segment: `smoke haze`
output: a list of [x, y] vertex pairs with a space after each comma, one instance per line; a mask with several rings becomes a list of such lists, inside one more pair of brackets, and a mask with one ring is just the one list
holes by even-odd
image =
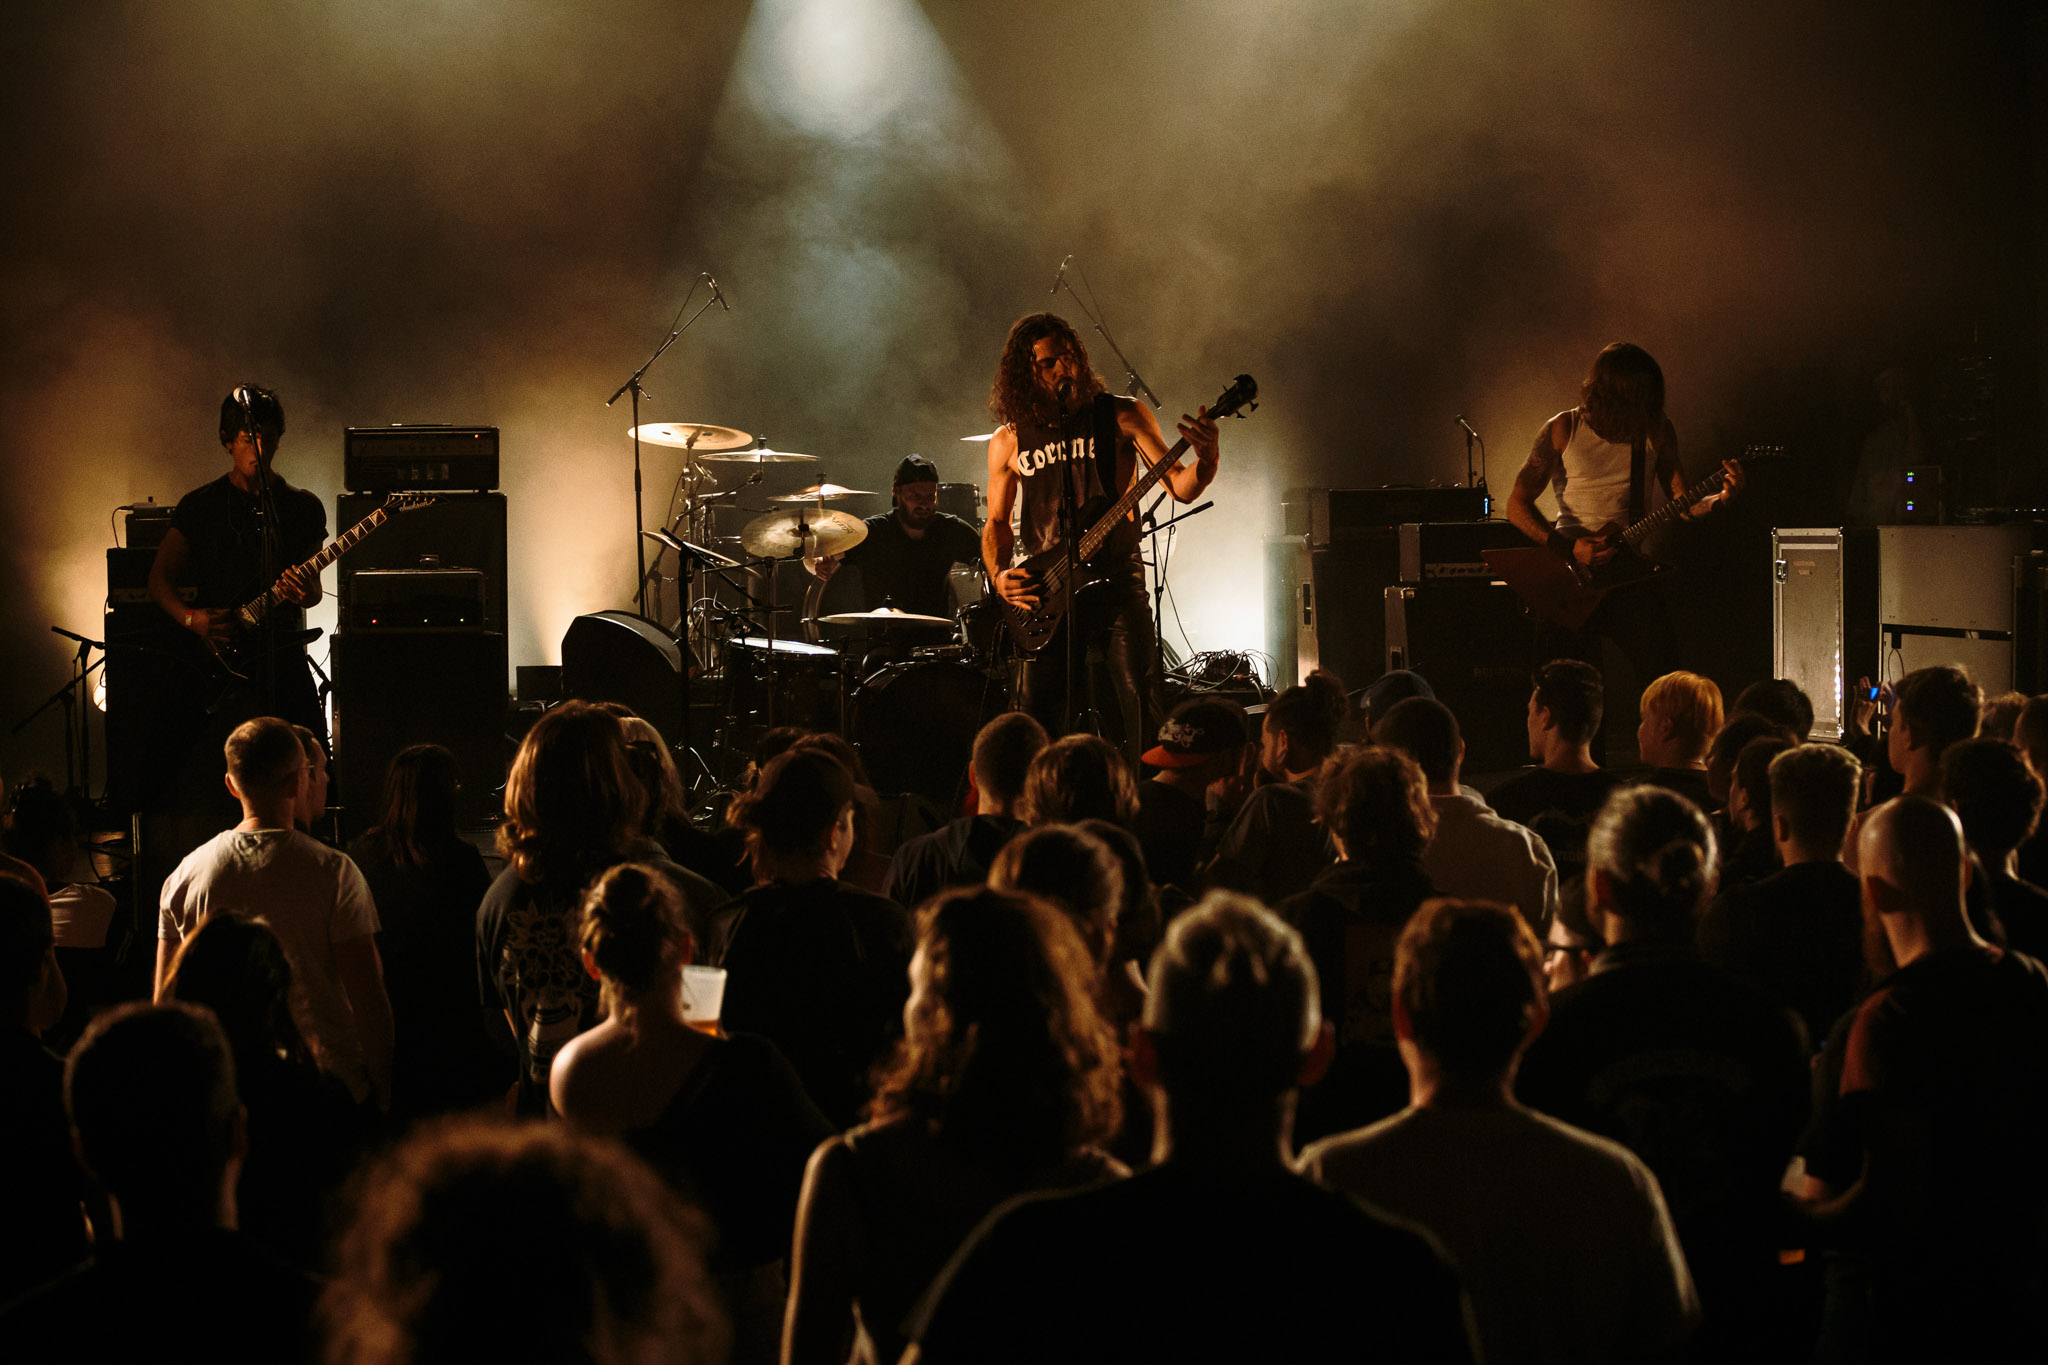
[[[1216, 510], [1188, 523], [1174, 558], [1175, 645], [1259, 647], [1258, 549], [1285, 486], [1463, 478], [1462, 412], [1487, 436], [1497, 493], [1605, 341], [1636, 339], [1661, 359], [1689, 462], [1710, 462], [1750, 441], [1788, 440], [1801, 462], [1758, 493], [1715, 551], [1745, 567], [1770, 522], [1829, 523], [1873, 408], [1870, 379], [1895, 359], [1932, 371], [1959, 347], [1998, 361], [2000, 459], [1962, 475], [1984, 501], [2037, 496], [2042, 344], [2044, 22], [2031, 7], [1988, 4], [1508, 4], [1053, 0], [1029, 6], [875, 0], [343, 3], [41, 3], [11, 5], [4, 25], [7, 197], [0, 205], [0, 719], [10, 724], [62, 681], [68, 648], [49, 624], [97, 634], [112, 507], [151, 496], [164, 503], [225, 470], [213, 433], [220, 396], [243, 380], [278, 388], [291, 424], [278, 467], [334, 505], [342, 427], [396, 421], [482, 422], [502, 427], [511, 522], [512, 661], [550, 662], [573, 615], [627, 603], [634, 585], [628, 416], [601, 403], [655, 347], [698, 270], [717, 275], [735, 310], [707, 314], [649, 374], [646, 419], [724, 422], [825, 457], [825, 477], [871, 489], [912, 449], [978, 484], [988, 379], [1007, 324], [1042, 306], [1059, 258], [1075, 252], [1115, 336], [1176, 417], [1249, 370], [1263, 389], [1259, 414], [1226, 430]], [[0, 743], [0, 772], [61, 764], [60, 727], [49, 718]], [[1731, 614], [1731, 659], [1688, 662], [1754, 674], [1769, 631]], [[658, 522], [679, 462], [650, 450], [645, 509]], [[1111, 388], [1124, 378], [1106, 344], [1084, 332]]]

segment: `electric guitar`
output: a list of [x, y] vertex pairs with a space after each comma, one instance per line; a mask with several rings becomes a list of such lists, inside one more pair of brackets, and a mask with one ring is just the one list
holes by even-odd
[[[1093, 498], [1081, 508], [1076, 523], [1089, 526], [1076, 547], [1075, 564], [1084, 582], [1069, 582], [1066, 546], [1061, 543], [1031, 556], [1016, 566], [1030, 573], [1039, 605], [1028, 610], [1000, 597], [1007, 629], [1020, 655], [1033, 656], [1044, 648], [1071, 607], [1074, 591], [1086, 584], [1089, 565], [1119, 522], [1130, 515], [1140, 499], [1177, 464], [1188, 448], [1189, 441], [1183, 436], [1165, 455], [1147, 467], [1113, 503], [1105, 495]], [[1257, 385], [1251, 375], [1241, 373], [1206, 412], [1206, 417], [1219, 420], [1256, 407]]]
[[[1481, 553], [1490, 571], [1509, 586], [1532, 612], [1569, 630], [1581, 629], [1607, 593], [1620, 586], [1649, 579], [1665, 567], [1643, 555], [1639, 546], [1652, 534], [1675, 522], [1699, 502], [1721, 491], [1726, 481], [1726, 469], [1719, 469], [1631, 525], [1611, 523], [1593, 532], [1580, 527], [1562, 532], [1571, 539], [1603, 539], [1616, 548], [1614, 556], [1601, 564], [1585, 565], [1536, 546], [1489, 549]], [[1783, 445], [1749, 445], [1735, 462], [1738, 466], [1787, 457]]]
[[[208, 639], [218, 692], [212, 710], [229, 692], [250, 682], [250, 670], [258, 668], [249, 639], [285, 600], [281, 579], [261, 594], [227, 613], [234, 637], [226, 641]], [[395, 515], [429, 506], [437, 499], [432, 495], [416, 493], [393, 493], [380, 506], [297, 567], [315, 577], [325, 567], [355, 548]], [[305, 641], [318, 637], [318, 630], [305, 633]]]

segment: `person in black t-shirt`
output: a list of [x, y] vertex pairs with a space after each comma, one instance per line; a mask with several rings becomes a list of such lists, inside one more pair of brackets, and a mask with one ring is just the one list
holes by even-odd
[[938, 470], [929, 460], [912, 453], [899, 463], [892, 481], [892, 512], [866, 517], [867, 537], [844, 554], [818, 559], [812, 572], [827, 581], [844, 565], [859, 571], [865, 609], [872, 610], [888, 604], [904, 612], [950, 618], [956, 613], [947, 575], [953, 564], [980, 562], [980, 532], [964, 520], [937, 510]]
[[726, 1027], [760, 1034], [781, 1048], [816, 1104], [838, 1128], [852, 1127], [870, 1096], [870, 1071], [900, 1035], [914, 935], [911, 917], [897, 904], [838, 879], [854, 847], [857, 792], [853, 777], [831, 752], [800, 745], [768, 762], [751, 790], [736, 798], [727, 818], [747, 831], [756, 884], [717, 917], [709, 959], [729, 972], [722, 1008]]
[[1869, 812], [1859, 829], [1859, 866], [1866, 911], [1898, 966], [1844, 1023], [1838, 1084], [1823, 1094], [1822, 1129], [1834, 1129], [1836, 1140], [1809, 1144], [1807, 1169], [1810, 1209], [1860, 1276], [1832, 1274], [1829, 1322], [1843, 1341], [1823, 1340], [1823, 1349], [1858, 1341], [1873, 1361], [2040, 1360], [2048, 1353], [2048, 1318], [2042, 1314], [2041, 1288], [2048, 1273], [2048, 1169], [2040, 1160], [2040, 1135], [2048, 1123], [2048, 973], [2035, 959], [1988, 944], [1972, 930], [1962, 902], [1967, 851], [1955, 814], [1929, 799], [1908, 794]]
[[1706, 757], [1713, 737], [1722, 727], [1724, 716], [1722, 696], [1718, 685], [1702, 675], [1681, 670], [1663, 675], [1645, 687], [1641, 697], [1638, 749], [1645, 770], [1634, 775], [1640, 781], [1678, 793], [1711, 817], [1720, 811], [1722, 802], [1714, 796], [1707, 771]]
[[1861, 766], [1847, 750], [1833, 744], [1805, 744], [1778, 754], [1768, 765], [1769, 828], [1784, 869], [1755, 883], [1722, 893], [1702, 919], [1698, 939], [1704, 957], [1802, 1017], [1811, 1046], [1820, 1047], [1836, 1019], [1853, 1004], [1863, 981], [1861, 901], [1857, 879], [1842, 865], [1841, 848], [1855, 809], [1861, 778]]
[[1658, 1175], [1704, 1306], [1705, 1359], [1751, 1359], [1783, 1346], [1788, 1325], [1778, 1312], [1780, 1199], [1777, 1188], [1807, 1114], [1808, 1073], [1804, 1032], [1794, 1015], [1702, 960], [1694, 946], [1695, 920], [1713, 885], [1716, 843], [1704, 815], [1684, 798], [1652, 785], [1625, 789], [1610, 797], [1589, 838], [1587, 886], [1590, 918], [1606, 943], [1586, 979], [1554, 995], [1550, 1025], [1530, 1047], [1516, 1091], [1529, 1106], [1629, 1147]]
[[999, 851], [1024, 825], [1018, 808], [1031, 762], [1048, 744], [1044, 729], [1035, 719], [1021, 712], [1008, 712], [987, 723], [977, 735], [969, 765], [976, 805], [974, 814], [956, 819], [930, 833], [903, 842], [890, 863], [886, 895], [912, 912], [946, 888], [983, 883]]
[[88, 1028], [66, 1064], [65, 1095], [79, 1154], [107, 1191], [113, 1213], [90, 1262], [11, 1305], [0, 1319], [0, 1336], [12, 1358], [31, 1360], [203, 1359], [225, 1362], [314, 1359], [311, 1318], [319, 1286], [310, 1276], [275, 1260], [237, 1229], [236, 1179], [249, 1144], [230, 1048], [211, 1012], [195, 1005], [129, 1003], [101, 1015]]
[[1487, 795], [1488, 801], [1498, 815], [1526, 826], [1544, 840], [1557, 866], [1561, 886], [1583, 873], [1587, 832], [1609, 795], [1623, 780], [1598, 766], [1591, 753], [1592, 740], [1601, 730], [1605, 692], [1599, 670], [1577, 659], [1558, 659], [1536, 670], [1527, 709], [1528, 750], [1539, 766], [1517, 773]]
[[1158, 771], [1138, 786], [1138, 810], [1134, 828], [1154, 884], [1176, 887], [1190, 898], [1200, 889], [1200, 869], [1207, 860], [1221, 831], [1217, 823], [1219, 809], [1210, 797], [1222, 783], [1241, 774], [1252, 754], [1248, 753], [1248, 720], [1240, 704], [1227, 698], [1195, 697], [1179, 703], [1158, 731], [1158, 743], [1142, 755], [1142, 762]]
[[[1135, 400], [1109, 395], [1090, 364], [1084, 343], [1068, 322], [1051, 312], [1026, 316], [1012, 326], [1000, 357], [988, 407], [1000, 425], [988, 444], [988, 519], [983, 529], [982, 555], [997, 594], [1019, 608], [1036, 608], [1041, 587], [1021, 565], [1027, 557], [1064, 545], [1062, 481], [1069, 486], [1076, 515], [1075, 538], [1085, 535], [1090, 501], [1119, 497], [1141, 470], [1167, 456], [1167, 445], [1151, 409]], [[1067, 628], [1080, 630], [1073, 654], [1085, 660], [1084, 644], [1100, 643], [1117, 701], [1117, 714], [1103, 717], [1133, 763], [1159, 711], [1153, 629], [1135, 519], [1115, 527], [1085, 575], [1103, 580], [1092, 592], [1077, 593], [1069, 618], [1040, 653], [1018, 670], [1016, 703], [1058, 735], [1066, 708]], [[1196, 456], [1193, 465], [1177, 465], [1162, 479], [1177, 501], [1192, 502], [1215, 480], [1219, 460], [1216, 424], [1200, 411], [1177, 426]]]
[[2048, 891], [2018, 876], [2018, 848], [2035, 832], [2043, 805], [2043, 785], [2012, 745], [1993, 739], [1972, 739], [1952, 745], [1942, 754], [1942, 784], [1946, 801], [1960, 819], [1975, 866], [1968, 897], [1973, 925], [1994, 930], [1986, 936], [2040, 960], [2048, 956]]
[[[243, 640], [237, 668], [247, 679], [246, 711], [233, 721], [268, 714], [326, 733], [299, 635], [304, 625], [303, 610], [322, 599], [319, 578], [296, 567], [319, 550], [327, 532], [326, 511], [317, 495], [286, 483], [271, 467], [285, 431], [285, 413], [274, 391], [244, 384], [222, 401], [219, 436], [232, 464], [227, 474], [181, 497], [151, 567], [148, 585], [152, 600], [184, 629], [218, 647], [238, 642], [231, 611], [277, 585], [285, 599], [252, 639]], [[190, 604], [181, 596], [181, 587], [193, 591]]]
[[1455, 1362], [1474, 1358], [1469, 1312], [1458, 1279], [1427, 1236], [1303, 1178], [1291, 1169], [1293, 1101], [1330, 1062], [1334, 1035], [1320, 1017], [1314, 971], [1300, 938], [1275, 917], [1243, 897], [1219, 893], [1178, 919], [1152, 961], [1144, 1023], [1134, 1032], [1130, 1061], [1155, 1114], [1154, 1166], [1137, 1176], [1077, 1194], [1028, 1196], [996, 1212], [955, 1258], [912, 1326], [917, 1361], [1370, 1360]]

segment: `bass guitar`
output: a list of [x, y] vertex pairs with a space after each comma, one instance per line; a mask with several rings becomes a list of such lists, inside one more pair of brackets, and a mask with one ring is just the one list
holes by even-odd
[[[1592, 532], [1581, 527], [1563, 532], [1572, 539], [1600, 538], [1616, 548], [1613, 557], [1600, 564], [1584, 565], [1536, 546], [1489, 549], [1481, 553], [1491, 573], [1506, 584], [1535, 615], [1570, 630], [1581, 629], [1607, 593], [1626, 584], [1647, 580], [1664, 568], [1643, 554], [1640, 547], [1649, 536], [1678, 520], [1700, 501], [1721, 491], [1726, 481], [1726, 469], [1719, 469], [1626, 528], [1615, 522]], [[1738, 466], [1786, 457], [1783, 446], [1750, 445], [1735, 462]]]
[[[1033, 656], [1045, 647], [1070, 609], [1075, 590], [1086, 585], [1089, 566], [1119, 522], [1131, 515], [1139, 500], [1175, 466], [1189, 447], [1184, 436], [1166, 454], [1143, 471], [1113, 503], [1105, 497], [1092, 498], [1081, 510], [1076, 522], [1088, 526], [1078, 544], [1074, 558], [1083, 582], [1069, 581], [1067, 550], [1064, 543], [1032, 555], [1014, 567], [1025, 569], [1034, 581], [1038, 604], [1028, 610], [1001, 598], [1005, 624], [1020, 655]], [[1207, 417], [1219, 420], [1256, 406], [1257, 385], [1252, 376], [1241, 373], [1207, 410]]]
[[[257, 667], [249, 639], [285, 600], [281, 579], [260, 595], [232, 609], [227, 615], [233, 634], [228, 641], [207, 639], [216, 675], [215, 681], [221, 697], [250, 681], [250, 670]], [[429, 506], [437, 500], [432, 495], [417, 493], [395, 493], [388, 496], [383, 504], [297, 567], [312, 576], [356, 547], [395, 515]], [[318, 636], [315, 630], [304, 635], [306, 641]], [[214, 707], [221, 703], [217, 696]]]

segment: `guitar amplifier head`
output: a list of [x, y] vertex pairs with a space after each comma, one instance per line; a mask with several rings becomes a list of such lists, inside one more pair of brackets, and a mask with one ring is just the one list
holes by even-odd
[[448, 425], [394, 425], [386, 427], [348, 428], [344, 431], [344, 486], [351, 492], [389, 492], [399, 490], [451, 490], [482, 491], [495, 489], [499, 481], [499, 433], [497, 427], [467, 427]]
[[371, 632], [481, 630], [486, 628], [486, 577], [482, 570], [455, 568], [424, 568], [420, 569], [358, 571], [349, 577], [347, 597], [342, 610], [342, 621], [350, 631]]

